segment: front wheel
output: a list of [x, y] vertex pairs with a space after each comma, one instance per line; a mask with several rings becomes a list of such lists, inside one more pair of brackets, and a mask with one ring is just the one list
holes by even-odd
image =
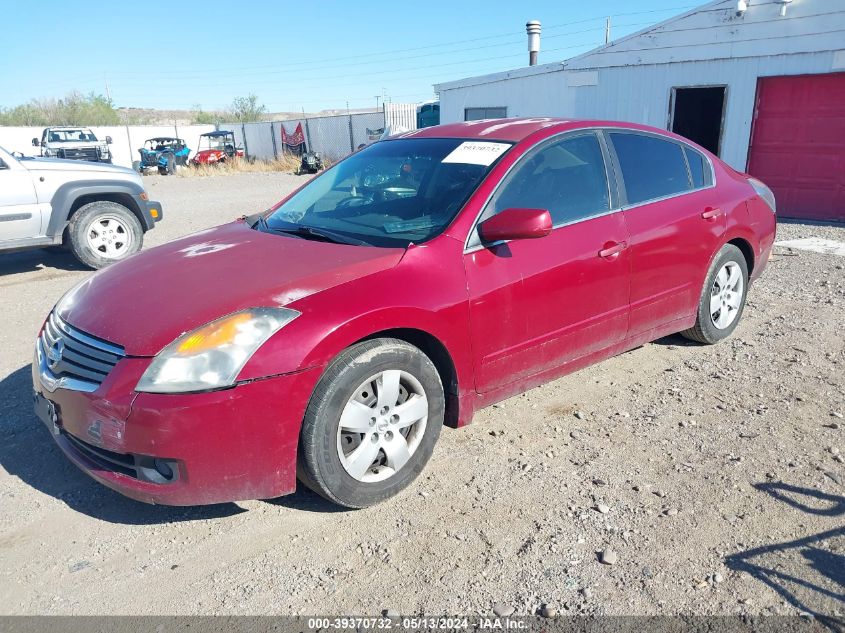
[[125, 258], [140, 250], [143, 240], [143, 230], [137, 217], [126, 207], [117, 203], [106, 201], [97, 201], [82, 206], [72, 217], [67, 229], [70, 247], [73, 253], [81, 262], [94, 269], [98, 269]]
[[717, 254], [710, 266], [699, 303], [696, 322], [692, 328], [681, 333], [685, 337], [704, 344], [714, 344], [729, 336], [737, 326], [743, 311], [746, 299], [748, 286], [748, 267], [743, 253], [734, 245], [726, 244]]
[[445, 408], [444, 392], [437, 370], [429, 358], [417, 348], [400, 340], [384, 338], [362, 342], [344, 351], [328, 368], [316, 387], [306, 412], [300, 437], [298, 474], [301, 481], [325, 498], [348, 508], [362, 508], [382, 501], [400, 492], [416, 478], [429, 460], [443, 423]]

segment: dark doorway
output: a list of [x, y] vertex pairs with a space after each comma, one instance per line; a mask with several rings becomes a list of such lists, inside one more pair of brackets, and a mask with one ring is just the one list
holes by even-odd
[[672, 131], [693, 141], [719, 156], [726, 87], [724, 86], [709, 87], [673, 88], [672, 95], [671, 127]]

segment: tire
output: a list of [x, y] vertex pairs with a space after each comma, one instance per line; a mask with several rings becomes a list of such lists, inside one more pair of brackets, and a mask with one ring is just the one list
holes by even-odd
[[171, 155], [168, 159], [166, 170], [167, 175], [175, 175], [177, 167], [176, 166], [176, 157]]
[[71, 250], [77, 259], [91, 268], [98, 269], [130, 256], [141, 249], [143, 242], [143, 230], [139, 220], [128, 208], [117, 203], [106, 201], [97, 201], [82, 206], [72, 217], [68, 226], [68, 239]]
[[726, 338], [733, 332], [740, 320], [745, 306], [748, 288], [748, 266], [743, 254], [735, 245], [727, 244], [720, 249], [709, 268], [699, 303], [695, 326], [680, 333], [688, 339], [704, 344], [714, 344]]
[[328, 500], [348, 508], [363, 508], [390, 498], [406, 488], [419, 474], [429, 460], [443, 424], [445, 409], [445, 398], [439, 375], [431, 360], [416, 347], [396, 339], [382, 338], [359, 343], [342, 352], [328, 367], [315, 388], [306, 411], [300, 436], [297, 472], [301, 482]]

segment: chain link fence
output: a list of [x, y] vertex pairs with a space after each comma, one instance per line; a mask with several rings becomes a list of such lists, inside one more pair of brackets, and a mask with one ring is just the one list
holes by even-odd
[[[392, 133], [416, 129], [416, 104], [386, 104], [380, 111], [254, 123], [221, 123], [217, 125], [101, 126], [91, 128], [99, 139], [112, 138], [111, 150], [115, 164], [130, 167], [139, 159], [138, 151], [146, 139], [161, 136], [175, 136], [185, 139], [193, 154], [198, 148], [200, 134], [218, 129], [233, 131], [237, 144], [242, 146], [247, 158], [269, 160], [280, 158], [289, 151], [283, 141], [283, 129], [289, 137], [296, 132], [297, 126], [301, 125], [307, 151], [319, 152], [332, 163], [353, 152], [361, 145], [377, 140], [386, 129]], [[43, 127], [16, 127], [0, 126], [0, 145], [9, 151], [18, 151], [26, 155], [37, 155], [40, 150], [32, 146], [32, 139], [41, 137]]]

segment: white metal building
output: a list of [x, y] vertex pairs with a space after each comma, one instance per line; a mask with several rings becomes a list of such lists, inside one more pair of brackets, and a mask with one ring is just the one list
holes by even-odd
[[707, 147], [737, 169], [748, 171], [766, 181], [777, 193], [781, 216], [845, 221], [845, 0], [718, 0], [574, 58], [436, 85], [444, 123], [481, 118], [545, 116], [633, 121], [675, 131]]

